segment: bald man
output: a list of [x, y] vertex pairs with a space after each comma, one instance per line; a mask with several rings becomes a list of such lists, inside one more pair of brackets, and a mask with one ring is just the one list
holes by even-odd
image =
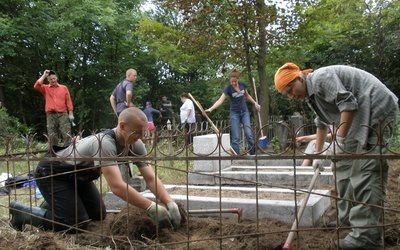
[[[54, 152], [49, 153], [48, 157], [56, 156], [67, 160], [64, 161], [39, 161], [35, 174], [36, 181], [49, 209], [25, 206], [13, 200], [10, 205], [11, 224], [14, 228], [22, 230], [23, 225], [32, 221], [32, 225], [48, 230], [75, 232], [74, 227], [86, 229], [89, 220], [100, 220], [106, 218], [106, 207], [102, 200], [101, 195], [93, 182], [102, 174], [114, 194], [130, 204], [148, 211], [154, 219], [162, 225], [172, 224], [176, 227], [180, 226], [181, 218], [177, 204], [173, 201], [162, 183], [156, 176], [151, 166], [145, 162], [135, 162], [149, 189], [164, 206], [159, 205], [143, 196], [137, 191], [123, 181], [118, 165], [118, 161], [110, 158], [148, 154], [141, 140], [148, 123], [146, 116], [140, 109], [132, 107], [122, 111], [118, 119], [118, 124], [116, 128], [98, 133], [80, 140], [75, 143], [63, 148], [54, 148]], [[80, 158], [86, 157], [93, 160], [78, 161], [75, 157]]]
[[[315, 146], [315, 152], [321, 152], [328, 130], [327, 126], [334, 124], [334, 144], [327, 150], [339, 154], [348, 153], [357, 154], [365, 154], [369, 152], [375, 154], [386, 153], [386, 148], [393, 131], [398, 113], [398, 98], [380, 81], [370, 73], [353, 67], [342, 65], [336, 65], [319, 68], [312, 73], [311, 69], [301, 71], [295, 63], [286, 63], [275, 73], [275, 86], [278, 91], [292, 99], [306, 102], [316, 114], [317, 136]], [[388, 163], [386, 159], [374, 159], [346, 159], [338, 161], [335, 168], [336, 174], [336, 184], [339, 198], [358, 201], [354, 203], [341, 199], [337, 199], [339, 224], [353, 227], [349, 234], [335, 243], [339, 249], [382, 249], [383, 245], [381, 225], [384, 211], [378, 207], [383, 205], [388, 175]], [[313, 161], [314, 169], [319, 168], [323, 171], [321, 159], [317, 159]], [[380, 131], [380, 139], [375, 131]]]
[[126, 79], [125, 79], [118, 84], [113, 91], [113, 92], [110, 97], [110, 103], [113, 110], [116, 116], [118, 117], [123, 110], [129, 107], [133, 107], [135, 105], [132, 103], [133, 89], [133, 84], [136, 80], [137, 76], [137, 73], [135, 69], [128, 69], [126, 72]]

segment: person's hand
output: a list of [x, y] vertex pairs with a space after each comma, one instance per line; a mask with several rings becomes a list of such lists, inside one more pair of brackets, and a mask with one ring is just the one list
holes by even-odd
[[336, 136], [336, 153], [338, 154], [342, 154], [344, 153], [345, 141], [345, 137], [344, 137], [337, 135]]
[[299, 143], [304, 142], [308, 142], [312, 140], [313, 139], [309, 137], [311, 136], [304, 135], [306, 136], [302, 136], [296, 137], [296, 142], [301, 142]]
[[315, 172], [318, 169], [320, 169], [320, 172], [324, 171], [324, 168], [323, 163], [321, 159], [316, 159], [314, 160], [313, 161], [313, 162], [312, 166]]
[[256, 102], [255, 101], [254, 105], [256, 109], [256, 110], [260, 112], [261, 106]]
[[124, 100], [125, 106], [130, 107], [135, 107], [135, 106], [131, 101], [128, 106], [128, 103], [125, 101]]
[[74, 117], [72, 112], [70, 113], [69, 113], [68, 117], [70, 122], [73, 127], [77, 126], [76, 125], [74, 122]]
[[206, 109], [205, 112], [207, 115], [211, 113], [212, 111], [212, 109], [210, 108], [208, 109]]
[[154, 220], [160, 225], [170, 224], [171, 218], [171, 216], [166, 208], [153, 202], [152, 202], [150, 206], [147, 209], [153, 219]]
[[181, 222], [181, 217], [178, 206], [177, 205], [175, 202], [170, 202], [168, 203], [167, 204], [168, 210], [170, 214], [171, 218], [171, 221], [174, 227], [179, 227]]
[[75, 122], [74, 121], [74, 118], [73, 113], [69, 113], [68, 117], [71, 123]]
[[338, 154], [342, 154], [344, 153], [345, 141], [345, 137], [344, 137], [337, 135], [336, 134], [336, 139], [334, 143], [332, 143], [332, 144], [327, 151], [327, 155], [328, 154], [332, 155], [334, 153], [333, 148], [335, 145], [335, 153]]

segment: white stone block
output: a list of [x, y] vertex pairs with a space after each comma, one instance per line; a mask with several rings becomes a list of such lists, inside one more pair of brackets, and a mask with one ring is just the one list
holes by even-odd
[[[207, 135], [195, 136], [193, 140], [193, 150], [194, 154], [201, 156], [227, 156], [231, 148], [230, 143], [230, 138], [229, 134], [209, 134]], [[194, 171], [213, 172], [218, 171], [220, 167], [224, 169], [231, 165], [231, 160], [213, 160], [210, 158], [206, 160], [194, 160]], [[221, 142], [219, 144], [218, 141], [220, 138]]]

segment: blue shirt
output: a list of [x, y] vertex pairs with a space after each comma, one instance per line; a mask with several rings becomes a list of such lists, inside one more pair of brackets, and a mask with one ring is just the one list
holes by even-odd
[[245, 98], [245, 90], [248, 86], [243, 82], [238, 81], [238, 85], [240, 90], [238, 93], [231, 84], [227, 85], [224, 89], [223, 93], [225, 93], [230, 99], [230, 111], [236, 112], [243, 111], [248, 111]]
[[158, 114], [159, 116], [161, 112], [159, 110], [149, 107], [150, 108], [145, 108], [143, 111], [145, 114], [148, 120], [148, 122], [153, 122], [153, 114]]

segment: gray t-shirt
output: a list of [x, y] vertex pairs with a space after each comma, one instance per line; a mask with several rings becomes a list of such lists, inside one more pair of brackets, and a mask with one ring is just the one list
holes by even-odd
[[117, 114], [118, 113], [120, 113], [127, 108], [129, 108], [125, 105], [126, 97], [126, 93], [128, 90], [132, 92], [133, 94], [133, 84], [129, 80], [125, 79], [117, 85], [113, 91], [112, 95], [115, 97], [116, 101]]
[[365, 145], [367, 141], [369, 128], [365, 126], [376, 126], [380, 120], [384, 120], [398, 105], [398, 99], [384, 84], [371, 74], [363, 70], [348, 66], [338, 65], [320, 68], [307, 75], [306, 80], [307, 92], [308, 96], [305, 100], [312, 109], [316, 112], [317, 116], [316, 123], [317, 127], [324, 127], [328, 124], [334, 123], [336, 127], [340, 125], [340, 118], [341, 112], [348, 111], [356, 111], [349, 131], [347, 135], [358, 140]]
[[[57, 152], [56, 155], [60, 157], [71, 159], [71, 161], [66, 161], [64, 162], [70, 165], [78, 165], [82, 167], [89, 166], [103, 166], [118, 165], [118, 161], [110, 160], [89, 160], [75, 161], [75, 158], [83, 158], [87, 157], [88, 159], [93, 158], [109, 157], [128, 156], [142, 156], [148, 154], [144, 144], [140, 139], [135, 144], [131, 145], [129, 150], [125, 150], [119, 146], [118, 142], [114, 138], [111, 131], [104, 131], [97, 134], [86, 137], [80, 140], [76, 144], [72, 144], [67, 148]], [[138, 168], [147, 166], [147, 163], [143, 162], [134, 162]], [[116, 129], [114, 127], [113, 131], [116, 133]]]

